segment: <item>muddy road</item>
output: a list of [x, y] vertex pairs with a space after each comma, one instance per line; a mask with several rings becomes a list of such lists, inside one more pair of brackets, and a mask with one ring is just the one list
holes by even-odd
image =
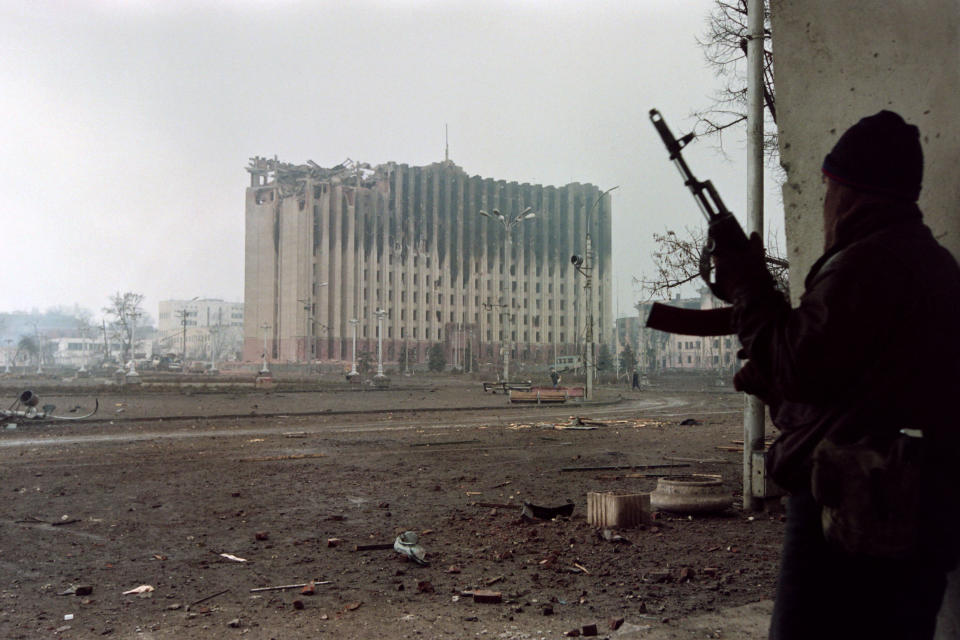
[[[735, 620], [721, 624], [723, 611], [772, 598], [783, 525], [778, 514], [745, 514], [739, 510], [741, 454], [730, 450], [742, 436], [742, 396], [728, 390], [655, 388], [641, 393], [602, 388], [597, 405], [509, 406], [504, 396], [485, 395], [471, 382], [437, 380], [385, 391], [338, 389], [288, 391], [145, 389], [101, 394], [98, 416], [81, 423], [17, 423], [0, 431], [0, 486], [5, 494], [0, 522], [0, 638], [314, 638], [319, 635], [344, 638], [557, 638], [596, 623], [600, 637], [704, 637], [704, 629], [688, 630], [690, 620], [708, 620], [712, 637], [734, 637]], [[655, 472], [721, 474], [732, 505], [724, 514], [696, 517], [661, 514], [650, 525], [618, 532], [626, 541], [606, 541], [585, 521], [587, 491], [644, 492], [657, 486], [654, 472], [638, 478], [635, 465], [666, 465]], [[355, 550], [357, 546], [389, 544], [407, 530], [418, 532], [429, 564], [422, 566], [392, 550]], [[522, 501], [553, 506], [573, 501], [570, 519], [525, 521], [519, 516]], [[64, 410], [91, 403], [91, 394], [49, 388], [42, 397]], [[462, 593], [481, 588], [501, 593], [500, 603], [479, 603]], [[251, 589], [304, 583], [318, 581], [311, 596], [297, 588], [257, 591]], [[573, 415], [605, 423], [593, 429], [568, 429]], [[610, 620], [625, 619], [621, 631], [610, 631]], [[143, 594], [123, 594], [142, 585], [153, 587]], [[607, 467], [590, 471], [564, 470], [578, 467]]]

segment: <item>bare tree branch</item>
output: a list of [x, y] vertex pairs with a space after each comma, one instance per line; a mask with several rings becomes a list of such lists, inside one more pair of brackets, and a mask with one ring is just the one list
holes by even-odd
[[[747, 0], [724, 1], [716, 0], [712, 11], [708, 17], [705, 33], [697, 39], [706, 60], [718, 77], [725, 80], [725, 85], [713, 95], [713, 105], [693, 113], [697, 120], [696, 132], [698, 136], [715, 136], [722, 149], [722, 135], [725, 130], [746, 120], [746, 44], [749, 36], [747, 22]], [[764, 4], [764, 51], [763, 60], [764, 98], [769, 124], [765, 129], [764, 152], [773, 166], [778, 165], [778, 143], [776, 131], [776, 117], [773, 60], [771, 38], [769, 4], [768, 0]]]
[[[648, 300], [669, 298], [672, 290], [700, 279], [699, 265], [703, 247], [706, 242], [706, 230], [702, 227], [691, 228], [687, 227], [683, 237], [670, 230], [653, 236], [658, 249], [651, 254], [654, 262], [655, 275], [648, 277], [633, 277], [633, 284], [639, 287], [642, 295]], [[778, 288], [789, 294], [789, 263], [782, 253], [773, 236], [767, 240], [766, 254], [765, 258], [770, 272]]]

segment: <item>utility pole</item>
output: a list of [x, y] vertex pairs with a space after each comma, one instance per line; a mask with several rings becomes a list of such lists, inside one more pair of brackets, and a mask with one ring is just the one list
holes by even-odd
[[140, 377], [135, 367], [135, 343], [135, 336], [136, 320], [141, 314], [135, 311], [131, 311], [128, 315], [131, 322], [130, 347], [130, 369], [126, 376], [127, 383], [136, 384], [140, 382]]
[[350, 372], [348, 374], [348, 379], [358, 375], [358, 372], [356, 366], [357, 362], [356, 357], [356, 351], [357, 331], [358, 319], [353, 318], [348, 321], [352, 328], [352, 363]]
[[[503, 306], [509, 306], [508, 319], [510, 325], [505, 335], [506, 346], [504, 350], [504, 357], [503, 382], [509, 382], [509, 360], [512, 347], [513, 313], [513, 295], [512, 286], [514, 281], [512, 275], [513, 262], [512, 255], [511, 230], [521, 222], [536, 217], [536, 213], [532, 211], [532, 207], [528, 206], [511, 219], [504, 215], [495, 207], [490, 214], [484, 210], [478, 211], [482, 216], [497, 220], [502, 224], [505, 232], [505, 245], [504, 243], [506, 278], [507, 284], [506, 291], [509, 305], [505, 305], [501, 302], [498, 306], [502, 309]], [[500, 326], [503, 327], [503, 315], [501, 310], [500, 315]]]
[[267, 348], [268, 330], [271, 329], [271, 324], [263, 323], [260, 328], [264, 330], [262, 361], [262, 366], [259, 372], [260, 376], [265, 377], [270, 375], [270, 373], [267, 362]]
[[593, 400], [593, 387], [596, 364], [593, 322], [594, 322], [592, 277], [593, 263], [591, 232], [591, 215], [599, 203], [612, 191], [619, 186], [615, 186], [601, 193], [588, 212], [586, 219], [585, 252], [584, 256], [575, 255], [571, 257], [571, 262], [578, 271], [584, 276], [585, 280], [586, 325], [585, 339], [586, 355], [586, 379], [585, 400]]
[[[748, 147], [747, 168], [747, 192], [748, 226], [745, 233], [758, 232], [762, 237], [764, 225], [763, 208], [764, 204], [763, 179], [763, 67], [764, 45], [764, 3], [760, 0], [748, 0], [747, 5], [748, 34], [747, 39], [747, 143]], [[743, 506], [745, 510], [761, 510], [762, 500], [754, 494], [753, 481], [757, 476], [755, 467], [759, 467], [765, 477], [764, 439], [765, 429], [765, 412], [763, 402], [755, 396], [745, 395], [744, 424]]]
[[383, 368], [382, 351], [383, 323], [383, 319], [387, 312], [381, 308], [379, 308], [374, 312], [378, 320], [378, 335], [377, 358], [378, 358], [377, 373], [375, 377], [381, 379], [385, 377]]

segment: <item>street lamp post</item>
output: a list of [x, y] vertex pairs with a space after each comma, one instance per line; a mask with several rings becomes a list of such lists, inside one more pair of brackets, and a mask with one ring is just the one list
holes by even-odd
[[[304, 331], [305, 335], [304, 344], [304, 359], [309, 362], [312, 358], [311, 357], [314, 353], [313, 344], [314, 346], [314, 335], [312, 321], [312, 296], [305, 299], [297, 299], [303, 306], [305, 313], [305, 326]], [[317, 283], [317, 288], [327, 286], [328, 282]], [[310, 344], [311, 348], [307, 349]]]
[[378, 338], [377, 355], [378, 361], [376, 378], [384, 378], [383, 362], [382, 355], [383, 320], [384, 316], [388, 313], [384, 310], [379, 308], [374, 312], [378, 320]]
[[[535, 218], [537, 214], [532, 211], [532, 207], [529, 206], [513, 218], [508, 218], [495, 208], [489, 213], [483, 210], [479, 211], [480, 215], [499, 221], [503, 226], [505, 233], [506, 272], [508, 285], [507, 290], [509, 305], [501, 303], [495, 306], [502, 308], [506, 305], [510, 307], [507, 317], [510, 324], [505, 338], [506, 344], [503, 359], [503, 382], [509, 382], [509, 362], [512, 345], [511, 333], [513, 325], [513, 299], [511, 270], [512, 266], [512, 253], [511, 230], [524, 220]], [[503, 314], [500, 310], [500, 327], [503, 327]]]
[[357, 326], [359, 321], [355, 318], [353, 318], [348, 321], [352, 328], [352, 363], [350, 372], [348, 374], [348, 379], [358, 375], [356, 364], [357, 364], [356, 357]]
[[593, 400], [593, 385], [596, 366], [595, 348], [593, 330], [593, 310], [592, 277], [593, 263], [591, 233], [591, 216], [593, 211], [606, 195], [619, 186], [615, 186], [603, 192], [592, 205], [586, 216], [585, 252], [584, 256], [575, 255], [571, 257], [571, 262], [574, 266], [585, 278], [585, 302], [587, 307], [585, 336], [586, 348], [586, 379], [585, 400]]
[[270, 373], [267, 362], [267, 352], [268, 344], [267, 346], [268, 331], [272, 326], [264, 322], [260, 327], [264, 332], [263, 342], [262, 365], [259, 374], [264, 377], [269, 376]]
[[131, 321], [130, 354], [130, 367], [129, 371], [126, 375], [127, 382], [130, 383], [135, 384], [140, 382], [140, 377], [135, 367], [135, 336], [136, 320], [141, 314], [134, 312], [129, 314]]

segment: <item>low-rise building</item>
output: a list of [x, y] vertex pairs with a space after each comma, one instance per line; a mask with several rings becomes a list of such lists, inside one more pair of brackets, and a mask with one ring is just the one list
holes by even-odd
[[[733, 371], [737, 365], [736, 356], [739, 345], [735, 336], [707, 337], [666, 333], [645, 327], [645, 319], [649, 314], [652, 302], [644, 302], [636, 305], [638, 312], [638, 327], [635, 344], [631, 344], [637, 354], [638, 368], [646, 372], [686, 370], [693, 371]], [[705, 286], [699, 292], [699, 296], [690, 298], [677, 297], [667, 303], [672, 306], [695, 310], [707, 310], [727, 306], [713, 295]]]

